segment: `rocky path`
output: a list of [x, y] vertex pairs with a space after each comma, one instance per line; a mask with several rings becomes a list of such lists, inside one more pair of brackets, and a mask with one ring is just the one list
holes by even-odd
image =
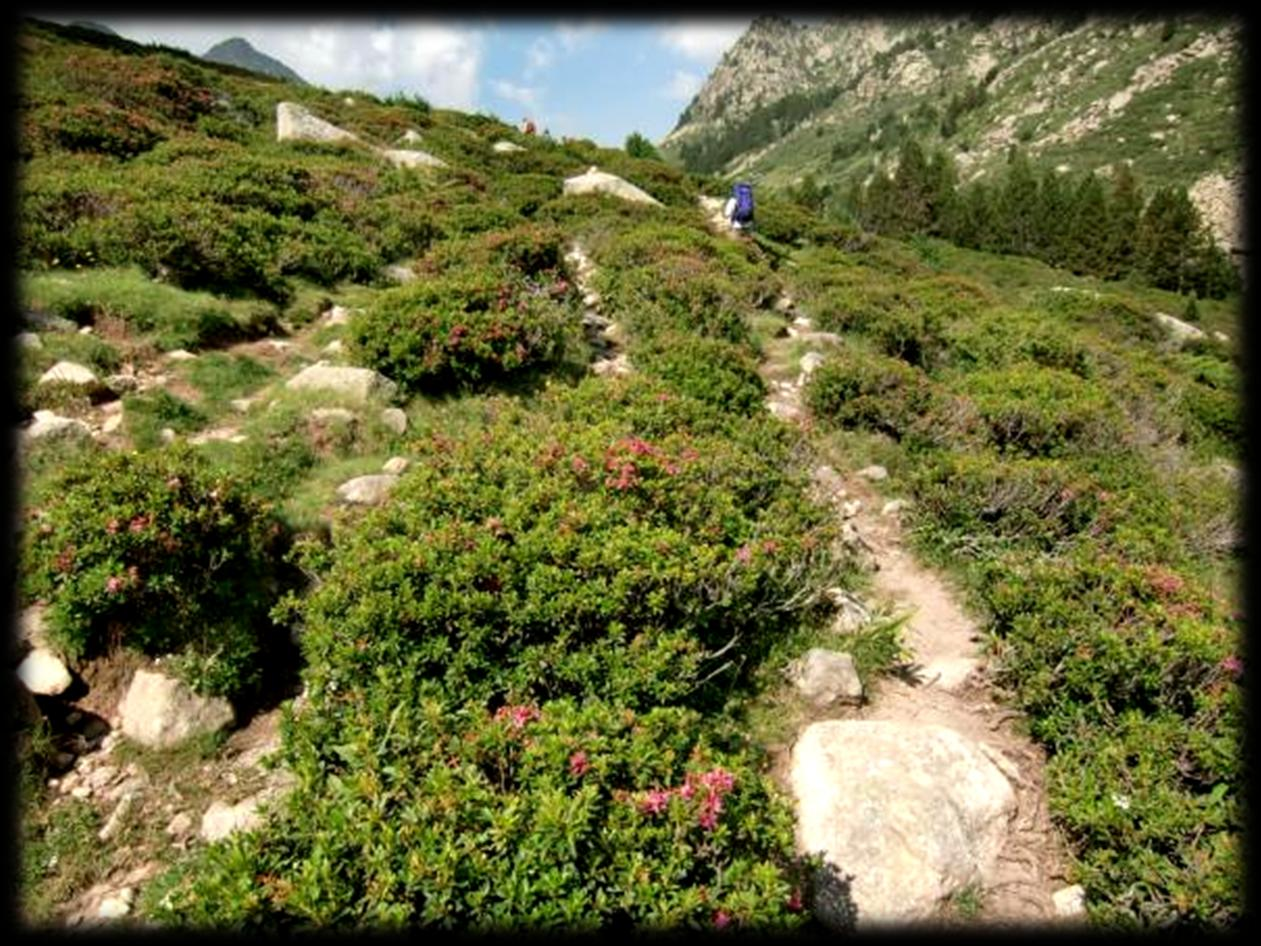
[[[829, 837], [828, 860], [853, 876], [851, 891], [859, 924], [916, 921], [1008, 926], [1059, 923], [1080, 915], [1080, 888], [1065, 888], [1063, 849], [1048, 816], [1044, 783], [1044, 753], [1018, 730], [1019, 714], [997, 703], [992, 693], [979, 630], [947, 580], [919, 563], [904, 546], [901, 518], [904, 501], [884, 499], [873, 485], [887, 476], [879, 466], [845, 474], [823, 465], [814, 471], [815, 490], [835, 508], [849, 543], [859, 549], [873, 573], [869, 600], [858, 602], [858, 612], [906, 615], [901, 637], [909, 659], [899, 673], [870, 682], [862, 703], [832, 707], [821, 725], [817, 714], [799, 729], [790, 760], [780, 760], [797, 800], [799, 845], [814, 851]], [[790, 311], [789, 337], [773, 340], [767, 348], [768, 409], [788, 423], [807, 423], [800, 389], [834, 337], [813, 330], [808, 318]], [[804, 340], [810, 348], [793, 380], [783, 380], [787, 361]], [[925, 786], [945, 775], [945, 787], [917, 793], [913, 785]], [[963, 784], [962, 790], [944, 804], [938, 796]], [[824, 772], [820, 757], [838, 766]], [[905, 746], [914, 746], [908, 757], [898, 756]]]

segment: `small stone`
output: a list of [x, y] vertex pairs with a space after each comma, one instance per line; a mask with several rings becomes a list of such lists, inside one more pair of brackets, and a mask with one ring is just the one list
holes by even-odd
[[230, 406], [236, 411], [240, 413], [248, 413], [255, 399], [247, 398], [237, 398], [230, 401]]
[[65, 361], [59, 361], [40, 376], [39, 383], [44, 384], [58, 382], [82, 386], [95, 386], [98, 382], [97, 376], [89, 368], [73, 362]]
[[261, 825], [262, 819], [258, 811], [258, 800], [251, 798], [231, 807], [221, 800], [214, 800], [203, 816], [200, 831], [201, 838], [208, 842], [218, 841], [241, 830], [251, 830]]
[[385, 500], [397, 481], [398, 476], [389, 474], [372, 474], [354, 478], [337, 487], [337, 493], [343, 502], [358, 505], [377, 505]]
[[70, 790], [70, 793], [73, 797], [81, 800], [86, 799], [92, 794], [92, 789], [86, 785], [77, 785]]
[[56, 696], [68, 689], [72, 681], [71, 675], [60, 659], [50, 652], [42, 648], [35, 648], [20, 664], [17, 672], [20, 679], [31, 693], [49, 696]]
[[136, 797], [134, 793], [127, 793], [120, 798], [106, 823], [98, 833], [98, 838], [103, 842], [109, 841], [121, 831], [126, 818], [134, 804]]
[[191, 816], [185, 812], [180, 812], [174, 816], [165, 828], [167, 834], [174, 837], [181, 837], [189, 834], [193, 826], [193, 822]]
[[316, 408], [311, 413], [311, 418], [318, 422], [330, 421], [346, 423], [353, 423], [355, 420], [355, 414], [349, 410], [342, 408]]
[[583, 295], [583, 304], [588, 307], [594, 307], [598, 305], [601, 299], [600, 295], [592, 290]]
[[410, 462], [407, 458], [401, 457], [392, 457], [384, 464], [382, 469], [384, 473], [398, 475], [404, 472], [409, 467]]
[[101, 429], [103, 433], [113, 433], [121, 427], [123, 420], [121, 413], [115, 413], [105, 419]]
[[843, 503], [841, 508], [842, 516], [847, 519], [852, 518], [858, 514], [862, 507], [862, 502], [858, 499], [853, 499]]
[[336, 339], [323, 346], [322, 353], [332, 355], [338, 355], [344, 353], [344, 344], [341, 339]]
[[21, 332], [15, 338], [16, 343], [19, 348], [30, 350], [43, 349], [43, 344], [38, 334], [30, 332]]
[[349, 324], [351, 317], [349, 310], [339, 305], [335, 305], [323, 315], [323, 320], [326, 325], [333, 326], [343, 326]]
[[169, 444], [174, 443], [177, 438], [175, 430], [169, 427], [160, 429], [159, 436], [160, 441], [164, 444]]
[[78, 331], [80, 335], [86, 335], [93, 334], [93, 326], [88, 325], [80, 327]]
[[907, 500], [899, 499], [895, 499], [887, 502], [882, 506], [882, 515], [888, 516], [895, 515], [899, 513], [908, 506]]
[[871, 465], [858, 471], [858, 475], [862, 476], [870, 481], [881, 481], [887, 479], [888, 475], [887, 469], [880, 465]]
[[818, 708], [824, 708], [838, 701], [857, 702], [862, 698], [863, 688], [850, 654], [814, 648], [789, 667], [789, 676], [801, 695]]
[[166, 353], [166, 358], [173, 361], [186, 361], [196, 359], [198, 356], [183, 349], [176, 349]]
[[118, 893], [102, 900], [97, 911], [98, 918], [107, 919], [117, 919], [125, 916], [130, 912], [131, 904], [129, 899], [124, 899]]
[[408, 420], [406, 413], [401, 408], [386, 408], [381, 411], [380, 418], [382, 423], [397, 434], [403, 434], [407, 430]]
[[1086, 911], [1085, 892], [1081, 885], [1071, 885], [1055, 892], [1052, 897], [1057, 916], [1068, 918], [1084, 917]]
[[406, 284], [417, 280], [417, 274], [409, 266], [397, 265], [386, 266], [383, 271], [385, 276], [395, 282], [401, 284]]
[[799, 383], [810, 377], [813, 373], [825, 360], [825, 356], [820, 353], [812, 351], [803, 356], [800, 362], [800, 373]]

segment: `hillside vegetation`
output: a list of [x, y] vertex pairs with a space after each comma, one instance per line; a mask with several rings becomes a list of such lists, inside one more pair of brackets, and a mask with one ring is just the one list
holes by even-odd
[[[297, 781], [287, 801], [261, 826], [214, 843], [171, 844], [155, 811], [120, 836], [162, 866], [139, 890], [137, 913], [159, 924], [268, 932], [419, 925], [453, 929], [815, 928], [816, 860], [794, 851], [793, 808], [754, 732], [788, 661], [812, 645], [835, 615], [827, 589], [860, 590], [867, 579], [834, 514], [810, 497], [810, 472], [822, 457], [885, 464], [922, 553], [960, 577], [982, 614], [999, 682], [1049, 756], [1050, 804], [1097, 925], [1226, 927], [1242, 916], [1242, 690], [1238, 457], [1243, 444], [1237, 291], [1197, 300], [1199, 340], [1177, 342], [1152, 315], [1185, 312], [1186, 296], [1139, 282], [1099, 279], [922, 235], [899, 240], [821, 216], [798, 197], [767, 195], [751, 240], [711, 233], [696, 198], [724, 193], [716, 180], [587, 142], [524, 136], [496, 118], [292, 83], [30, 20], [20, 30], [19, 290], [31, 341], [20, 354], [17, 422], [44, 408], [95, 423], [115, 394], [37, 380], [57, 360], [163, 381], [122, 395], [122, 426], [102, 438], [23, 441], [19, 605], [44, 604], [50, 643], [77, 671], [126, 651], [158, 658], [196, 689], [254, 707], [277, 693], [296, 640], [303, 695], [285, 704], [281, 761]], [[21, 748], [21, 906], [28, 923], [63, 923], [70, 902], [126, 863], [122, 842], [99, 842], [95, 803], [49, 788], [57, 754], [44, 724], [26, 723]], [[765, 411], [768, 354], [785, 350], [784, 296], [840, 340], [805, 386], [812, 422], [800, 430]], [[378, 370], [396, 384], [372, 407], [285, 387], [316, 357]], [[627, 376], [593, 374], [573, 246], [593, 260], [600, 310], [635, 369]], [[370, 508], [334, 505], [334, 486], [397, 455], [410, 459], [386, 503]], [[276, 104], [294, 101], [361, 138], [346, 145], [276, 141]], [[898, 664], [897, 624], [871, 623], [846, 643], [870, 681]], [[562, 180], [594, 165], [626, 178], [660, 205], [562, 194]], [[395, 167], [370, 146], [398, 147], [408, 131], [447, 167]], [[379, 409], [389, 403], [407, 419], [401, 432]], [[198, 440], [228, 424], [239, 435]]]

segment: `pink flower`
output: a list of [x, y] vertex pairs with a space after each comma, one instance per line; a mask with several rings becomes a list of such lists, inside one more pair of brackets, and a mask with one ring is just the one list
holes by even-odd
[[571, 462], [571, 467], [575, 473], [583, 473], [588, 469], [589, 465], [583, 457], [579, 456], [574, 456]]
[[738, 549], [735, 554], [736, 560], [743, 564], [746, 564], [751, 561], [752, 555], [752, 549], [747, 543]]
[[791, 912], [800, 912], [803, 906], [802, 894], [799, 888], [794, 888], [787, 902], [787, 909]]
[[706, 809], [701, 812], [698, 821], [699, 825], [706, 830], [711, 831], [715, 829], [717, 825], [717, 812]]
[[721, 929], [726, 927], [731, 923], [731, 918], [729, 914], [722, 910], [715, 911], [713, 918], [713, 923], [715, 927]]
[[106, 580], [106, 589], [108, 593], [115, 594], [121, 591], [124, 586], [124, 580], [121, 578], [116, 576], [112, 576]]
[[689, 780], [678, 790], [678, 794], [683, 798], [689, 800], [695, 795], [695, 787]]
[[113, 518], [107, 523], [106, 530], [108, 534], [113, 535], [117, 533], [121, 525], [120, 521], [116, 518]]
[[172, 476], [167, 481], [167, 486], [172, 489], [179, 488], [182, 484], [182, 480], [177, 476]]
[[514, 729], [522, 729], [528, 722], [541, 718], [541, 713], [533, 706], [512, 706], [504, 705], [497, 710], [494, 718], [498, 721], [508, 720]]
[[149, 521], [147, 516], [141, 515], [132, 519], [130, 523], [129, 528], [132, 533], [140, 533], [148, 525]]
[[572, 754], [569, 759], [569, 770], [571, 774], [576, 777], [581, 777], [589, 768], [588, 758], [585, 752], [580, 750]]
[[1232, 654], [1223, 659], [1219, 665], [1223, 670], [1236, 676], [1242, 672], [1243, 667], [1243, 663], [1237, 656]]
[[720, 795], [731, 791], [734, 786], [734, 776], [720, 767], [718, 767], [708, 772], [704, 773], [700, 776], [701, 783]]
[[667, 790], [655, 789], [650, 791], [640, 803], [640, 811], [647, 814], [656, 814], [662, 812], [667, 807], [671, 793]]

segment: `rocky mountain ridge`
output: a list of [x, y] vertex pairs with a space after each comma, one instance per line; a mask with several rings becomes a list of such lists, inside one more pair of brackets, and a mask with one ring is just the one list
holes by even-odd
[[245, 38], [233, 37], [211, 47], [201, 58], [218, 63], [236, 66], [302, 84], [307, 84], [295, 71], [280, 61], [257, 50]]
[[726, 54], [661, 145], [663, 153], [693, 170], [739, 174], [772, 186], [790, 186], [808, 174], [840, 191], [850, 182], [889, 168], [901, 140], [909, 136], [950, 154], [964, 183], [1000, 169], [1011, 146], [1020, 146], [1036, 161], [1063, 171], [1104, 170], [1123, 160], [1150, 186], [1178, 185], [1191, 190], [1220, 243], [1235, 250], [1243, 247], [1239, 223], [1242, 200], [1242, 32], [1238, 21], [1185, 15], [1165, 18], [1115, 17], [886, 18], [830, 19], [809, 27], [778, 18], [759, 17]]

